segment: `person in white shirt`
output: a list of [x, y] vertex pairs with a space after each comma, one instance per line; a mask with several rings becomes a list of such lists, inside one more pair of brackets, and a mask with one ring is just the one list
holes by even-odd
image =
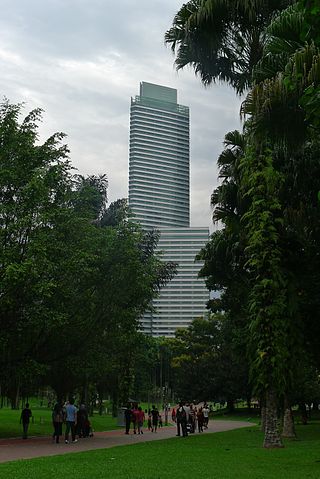
[[203, 408], [202, 410], [204, 418], [204, 426], [207, 430], [208, 427], [209, 417], [209, 409], [206, 403], [205, 403]]

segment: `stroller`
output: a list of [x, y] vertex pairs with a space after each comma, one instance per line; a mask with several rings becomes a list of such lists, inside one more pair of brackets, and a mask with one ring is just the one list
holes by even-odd
[[196, 432], [194, 430], [194, 423], [190, 417], [189, 420], [187, 423], [186, 430], [187, 428], [187, 433], [190, 434], [188, 433], [192, 433]]

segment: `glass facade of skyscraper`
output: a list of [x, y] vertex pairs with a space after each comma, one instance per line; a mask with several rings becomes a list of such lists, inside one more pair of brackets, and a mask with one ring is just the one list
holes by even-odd
[[177, 327], [187, 327], [194, 318], [204, 315], [209, 295], [203, 280], [198, 278], [198, 273], [203, 263], [195, 261], [195, 257], [208, 240], [209, 234], [208, 228], [190, 228], [189, 167], [189, 108], [177, 103], [177, 90], [170, 88], [143, 82], [140, 85], [140, 95], [131, 100], [129, 160], [129, 205], [135, 217], [145, 229], [158, 228], [161, 234], [158, 249], [162, 252], [164, 260], [178, 262], [178, 273], [168, 285], [161, 290], [160, 297], [153, 302], [154, 311], [146, 314], [142, 319], [142, 327], [145, 332], [157, 336], [173, 336]]
[[198, 279], [198, 273], [203, 263], [194, 260], [196, 256], [204, 245], [208, 240], [208, 228], [162, 228], [158, 249], [163, 253], [163, 260], [176, 262], [178, 264], [177, 275], [162, 289], [159, 297], [153, 303], [155, 311], [146, 313], [142, 321], [144, 331], [155, 336], [173, 336], [176, 328], [186, 327], [190, 324], [192, 320], [205, 314], [205, 306], [209, 298], [209, 294], [202, 279]]
[[174, 89], [146, 83], [142, 83], [140, 87], [140, 96], [136, 96], [131, 102], [130, 135], [129, 168], [129, 199], [130, 205], [137, 219], [146, 227], [189, 226], [189, 108], [176, 104], [177, 93]]

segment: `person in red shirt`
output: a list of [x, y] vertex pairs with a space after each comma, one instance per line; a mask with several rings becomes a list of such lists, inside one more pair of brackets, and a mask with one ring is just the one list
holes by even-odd
[[176, 411], [174, 407], [172, 410], [172, 421], [175, 422], [176, 422]]
[[138, 428], [139, 422], [139, 413], [138, 404], [134, 404], [133, 411], [132, 409], [133, 426], [134, 430], [134, 434], [136, 434]]
[[145, 414], [141, 407], [139, 407], [138, 410], [138, 434], [143, 434], [143, 432], [142, 428], [144, 424], [145, 416]]

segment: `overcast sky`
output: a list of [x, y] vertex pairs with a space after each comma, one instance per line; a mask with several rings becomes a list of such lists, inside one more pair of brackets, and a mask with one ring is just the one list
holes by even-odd
[[0, 94], [13, 102], [26, 102], [26, 112], [38, 106], [45, 110], [41, 134], [43, 139], [56, 131], [63, 131], [68, 135], [67, 142], [71, 150], [71, 161], [81, 174], [95, 174], [106, 173], [109, 180], [109, 201], [128, 196], [128, 146], [130, 97], [139, 94], [139, 82], [146, 81], [178, 89], [178, 102], [190, 107], [191, 126], [191, 226], [211, 226], [210, 195], [217, 182], [216, 158], [221, 151], [224, 134], [240, 126], [239, 115], [240, 101], [232, 90], [224, 86], [215, 86], [205, 89], [191, 70], [187, 69], [176, 73], [173, 63], [174, 58], [169, 48], [165, 47], [163, 38], [183, 0], [120, 0], [116, 2], [108, 0], [2, 0], [0, 24]]

